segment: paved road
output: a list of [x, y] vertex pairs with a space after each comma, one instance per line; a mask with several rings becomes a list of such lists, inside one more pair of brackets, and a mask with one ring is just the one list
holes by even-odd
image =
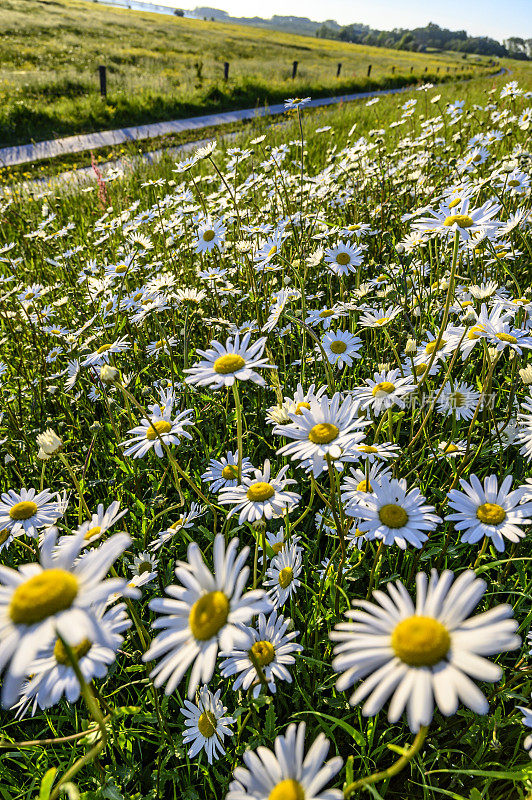
[[[172, 133], [195, 130], [217, 125], [222, 125], [236, 121], [251, 120], [257, 117], [279, 115], [285, 111], [284, 104], [277, 104], [271, 106], [232, 111], [120, 129], [110, 130], [16, 146], [0, 148], [0, 165], [7, 167], [23, 164], [68, 154], [121, 144], [125, 142], [153, 138]], [[410, 91], [415, 87], [410, 86], [401, 88], [357, 93], [311, 100], [307, 107], [320, 107], [367, 98]]]

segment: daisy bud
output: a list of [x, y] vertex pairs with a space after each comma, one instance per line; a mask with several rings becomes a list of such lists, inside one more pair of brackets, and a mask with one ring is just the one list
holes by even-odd
[[402, 243], [398, 243], [395, 247], [396, 252], [400, 255], [404, 253], [405, 251], [405, 247]]
[[101, 366], [100, 374], [100, 378], [103, 384], [111, 384], [117, 382], [119, 379], [119, 370], [111, 365], [105, 364]]
[[472, 308], [469, 308], [465, 313], [462, 318], [462, 322], [463, 321], [465, 325], [469, 325], [473, 324], [478, 321], [477, 320], [477, 316]]
[[519, 372], [520, 377], [524, 385], [528, 385], [532, 383], [532, 366], [529, 365], [525, 368], [520, 369]]
[[417, 346], [415, 340], [410, 338], [406, 343], [405, 352], [407, 355], [411, 355], [417, 352]]
[[37, 435], [36, 440], [41, 452], [42, 451], [46, 457], [44, 459], [39, 453], [39, 456], [43, 461], [57, 453], [62, 449], [63, 445], [61, 438], [58, 436], [52, 428], [48, 428], [42, 433]]

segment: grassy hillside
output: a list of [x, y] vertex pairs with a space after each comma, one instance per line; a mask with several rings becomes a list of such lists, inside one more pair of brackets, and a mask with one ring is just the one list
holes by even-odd
[[[2, 0], [0, 11], [0, 145], [197, 114], [205, 111], [233, 108], [278, 101], [289, 95], [326, 94], [418, 80], [424, 76], [441, 78], [459, 71], [481, 71], [487, 62], [472, 65], [453, 54], [415, 54], [347, 44], [240, 26], [123, 10], [77, 0]], [[104, 63], [108, 69], [108, 101], [100, 98], [97, 66]], [[226, 84], [223, 79], [223, 61], [230, 61], [230, 79]], [[298, 78], [291, 80], [292, 61], [299, 61]], [[337, 62], [343, 62], [341, 77], [336, 79]], [[366, 76], [369, 63], [373, 65], [370, 79]]]

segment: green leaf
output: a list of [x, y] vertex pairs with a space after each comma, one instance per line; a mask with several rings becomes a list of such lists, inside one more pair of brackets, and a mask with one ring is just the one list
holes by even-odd
[[57, 771], [57, 768], [53, 767], [47, 771], [43, 777], [41, 782], [39, 796], [39, 800], [48, 800]]

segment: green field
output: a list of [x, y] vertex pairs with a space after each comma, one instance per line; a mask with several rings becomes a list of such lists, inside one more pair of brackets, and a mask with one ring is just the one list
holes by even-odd
[[[2, 0], [0, 7], [0, 146], [78, 133], [280, 101], [289, 96], [322, 95], [405, 84], [426, 78], [445, 79], [459, 70], [463, 75], [487, 70], [486, 61], [463, 60], [456, 54], [421, 54], [367, 47], [246, 27], [123, 10], [76, 0]], [[97, 66], [107, 65], [108, 81], [108, 100], [100, 98]], [[229, 82], [223, 81], [223, 62], [230, 62]], [[291, 80], [293, 60], [299, 61], [298, 78]], [[342, 62], [341, 78], [336, 78], [337, 63]], [[370, 79], [366, 76], [369, 64], [372, 68]]]
[[[328, 109], [294, 112], [199, 154], [195, 162], [179, 168], [173, 158], [84, 190], [17, 192], [0, 200], [0, 460], [0, 653], [8, 653], [26, 679], [15, 692], [0, 664], [1, 717], [0, 794], [3, 800], [233, 800], [228, 786], [250, 751], [272, 747], [292, 723], [306, 722], [305, 751], [320, 734], [330, 741], [328, 756], [344, 760], [325, 777], [336, 794], [308, 790], [308, 775], [267, 770], [265, 791], [244, 795], [255, 800], [367, 800], [532, 800], [532, 774], [522, 708], [531, 706], [532, 510], [507, 490], [472, 505], [469, 522], [486, 521], [481, 538], [469, 542], [452, 517], [450, 490], [492, 476], [530, 494], [532, 319], [530, 214], [530, 117], [531, 65], [502, 62], [514, 74], [476, 79]], [[220, 754], [190, 753], [183, 712], [191, 666], [167, 693], [149, 677], [161, 654], [142, 659], [159, 630], [157, 602], [170, 584], [181, 584], [175, 561], [191, 561], [191, 576], [199, 573], [188, 546], [194, 541], [211, 571], [215, 531], [250, 548], [242, 590], [263, 589], [284, 552], [283, 583], [295, 590], [277, 604], [301, 648], [271, 689], [267, 658], [250, 669], [258, 697], [223, 671], [221, 654], [202, 678], [232, 718]], [[365, 699], [350, 700], [354, 687], [338, 686], [332, 632], [354, 602], [390, 597], [394, 581], [402, 582], [403, 606], [390, 627], [371, 629], [369, 645], [415, 677], [404, 689], [418, 724], [410, 725], [401, 709], [394, 715], [386, 692], [362, 713]], [[105, 590], [90, 603], [98, 564], [117, 531], [126, 531], [112, 568], [108, 554], [99, 578], [114, 577], [107, 611], [115, 610], [124, 578], [142, 587], [123, 611], [133, 622], [105, 651], [76, 626], [68, 630], [69, 650], [58, 637], [57, 620], [72, 613], [72, 599], [55, 587], [68, 574], [98, 623]], [[276, 516], [240, 520], [207, 475], [210, 461], [239, 450], [259, 470], [271, 461], [271, 474], [250, 484], [281, 503], [283, 488], [270, 486], [284, 467], [295, 499]], [[292, 440], [288, 427], [322, 408], [295, 395], [298, 385], [349, 401], [371, 398], [346, 421], [331, 410], [332, 427], [343, 424], [342, 447], [328, 456], [324, 471], [311, 476], [303, 457], [292, 459], [279, 448]], [[190, 383], [190, 373], [213, 340], [223, 343], [238, 330], [251, 332], [250, 346], [264, 337], [264, 361], [247, 359], [266, 384], [240, 378], [233, 389]], [[143, 416], [159, 424], [163, 406], [173, 425], [182, 411], [195, 422], [157, 457], [157, 437], [145, 426], [148, 451], [139, 459], [125, 452], [130, 433]], [[412, 534], [435, 512], [426, 542], [380, 541], [361, 531], [366, 505], [376, 499], [394, 537], [402, 535], [401, 510]], [[446, 592], [445, 615], [435, 597], [415, 610], [403, 598], [422, 598], [424, 583], [415, 575], [433, 569], [469, 584]], [[44, 517], [28, 532], [16, 526], [35, 517], [31, 501], [14, 502], [7, 494], [24, 488], [53, 493], [39, 500]], [[81, 561], [44, 561], [56, 534], [44, 511], [57, 523], [62, 548], [82, 545]], [[43, 455], [36, 438], [50, 427], [63, 444]], [[439, 679], [435, 708], [418, 720], [434, 684], [419, 695], [420, 684]], [[443, 208], [442, 223], [416, 233], [418, 218]], [[337, 345], [343, 336], [359, 357], [341, 366]], [[90, 517], [115, 502], [127, 513], [121, 519]], [[329, 257], [338, 249], [356, 253], [346, 275], [334, 271], [347, 261]], [[364, 449], [358, 448], [354, 417], [366, 417]], [[39, 659], [26, 643], [42, 627]], [[509, 80], [519, 81], [520, 93], [500, 97]], [[383, 478], [392, 480], [396, 494], [382, 498]], [[197, 621], [191, 609], [187, 624], [196, 643]], [[206, 696], [189, 693], [200, 715]], [[405, 384], [404, 407], [393, 397]], [[388, 409], [377, 404], [384, 394], [393, 402]], [[484, 203], [487, 229], [477, 222]], [[207, 746], [214, 735], [203, 719]], [[378, 691], [398, 688], [381, 679]], [[71, 703], [62, 696], [68, 678]], [[15, 631], [22, 641], [12, 654]]]

